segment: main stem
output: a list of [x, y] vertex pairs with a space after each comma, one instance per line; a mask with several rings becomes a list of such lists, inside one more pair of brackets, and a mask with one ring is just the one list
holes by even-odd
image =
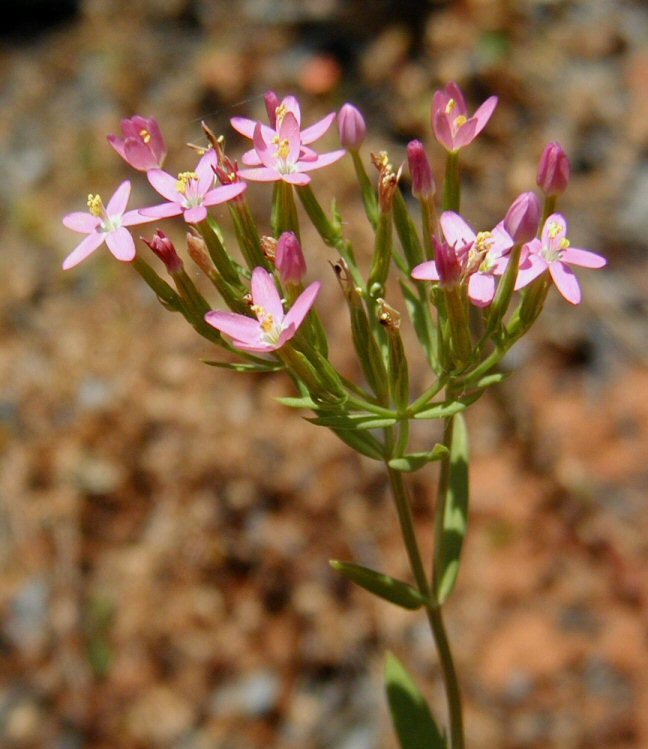
[[[428, 605], [426, 609], [432, 633], [438, 653], [446, 694], [449, 723], [450, 749], [464, 749], [464, 741], [461, 694], [449, 644], [442, 617], [440, 606]], [[391, 488], [395, 502], [402, 535], [406, 548], [411, 569], [420, 593], [429, 600], [431, 595], [430, 585], [425, 570], [416, 538], [410, 504], [401, 473], [387, 467]]]

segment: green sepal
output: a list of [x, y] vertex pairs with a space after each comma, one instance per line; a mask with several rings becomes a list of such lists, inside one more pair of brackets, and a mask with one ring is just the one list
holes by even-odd
[[430, 462], [441, 460], [448, 455], [449, 451], [445, 445], [439, 443], [435, 445], [432, 451], [407, 454], [400, 457], [389, 460], [389, 468], [403, 472], [415, 472]]
[[399, 660], [391, 653], [387, 652], [384, 675], [388, 702], [393, 724], [401, 749], [447, 749], [447, 742], [437, 725], [426, 702], [413, 680]]
[[409, 610], [417, 610], [428, 603], [424, 597], [415, 588], [408, 584], [384, 574], [354, 563], [331, 560], [330, 565], [348, 579], [366, 590], [383, 599]]
[[469, 495], [469, 453], [467, 428], [463, 416], [459, 414], [453, 417], [452, 433], [450, 445], [448, 489], [444, 501], [444, 509], [440, 542], [435, 549], [434, 578], [435, 600], [441, 605], [447, 600], [455, 585], [459, 568], [460, 556], [467, 528]]

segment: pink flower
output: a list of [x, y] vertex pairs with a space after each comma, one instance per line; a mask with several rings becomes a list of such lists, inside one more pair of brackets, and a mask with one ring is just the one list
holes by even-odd
[[531, 192], [526, 192], [519, 195], [514, 201], [508, 210], [502, 223], [504, 228], [515, 244], [521, 244], [529, 241], [535, 237], [538, 229], [541, 212], [540, 202], [535, 194]]
[[412, 193], [414, 197], [427, 199], [435, 194], [436, 186], [429, 161], [423, 145], [419, 140], [411, 140], [407, 146], [407, 155], [410, 173], [412, 180]]
[[306, 273], [306, 264], [302, 249], [299, 240], [293, 232], [283, 232], [277, 242], [275, 252], [275, 266], [280, 276], [282, 282], [288, 284], [299, 284]]
[[435, 261], [428, 261], [418, 265], [412, 271], [412, 277], [418, 280], [428, 280], [439, 281], [442, 288], [452, 288], [458, 285], [461, 281], [462, 273], [463, 269], [460, 261], [454, 246], [450, 246], [445, 240], [440, 240], [434, 235], [433, 240], [435, 251]]
[[473, 116], [469, 117], [464, 97], [460, 89], [456, 83], [452, 82], [446, 85], [445, 89], [434, 93], [432, 109], [432, 125], [437, 140], [450, 152], [455, 152], [471, 143], [484, 128], [491, 116], [497, 103], [497, 97], [493, 96], [487, 99], [475, 112]]
[[[454, 249], [461, 271], [461, 279], [468, 282], [468, 297], [477, 307], [485, 307], [491, 303], [495, 293], [495, 275], [503, 275], [508, 259], [505, 255], [514, 243], [500, 223], [490, 231], [481, 231], [476, 234], [458, 213], [447, 211], [441, 214], [440, 223], [448, 246]], [[428, 261], [415, 267], [412, 273], [413, 277], [421, 280], [440, 280], [442, 276], [442, 269], [439, 264], [440, 258], [436, 261]]]
[[63, 262], [63, 269], [67, 270], [77, 265], [97, 249], [105, 241], [112, 254], [120, 261], [129, 262], [136, 256], [135, 245], [130, 233], [123, 227], [150, 222], [152, 219], [143, 216], [136, 210], [125, 212], [131, 189], [130, 181], [124, 181], [117, 189], [105, 208], [100, 195], [89, 195], [87, 203], [90, 212], [76, 212], [66, 215], [63, 219], [63, 224], [71, 230], [88, 235]]
[[153, 117], [147, 118], [137, 115], [129, 119], [123, 119], [121, 123], [123, 138], [113, 135], [108, 135], [107, 140], [124, 160], [137, 170], [143, 171], [161, 167], [166, 155], [166, 145], [157, 122]]
[[239, 169], [238, 176], [253, 181], [275, 181], [282, 180], [291, 184], [304, 185], [310, 183], [310, 177], [306, 172], [324, 167], [338, 160], [346, 153], [343, 149], [319, 155], [309, 149], [309, 153], [305, 154], [301, 146], [299, 124], [292, 112], [288, 112], [281, 118], [278, 133], [257, 122], [253, 134], [253, 142], [259, 161], [263, 166], [247, 169]]
[[227, 311], [210, 311], [205, 316], [205, 321], [232, 339], [233, 345], [244, 350], [267, 353], [279, 349], [294, 336], [313, 304], [320, 287], [319, 282], [311, 283], [298, 297], [288, 313], [284, 313], [282, 302], [271, 274], [259, 266], [253, 270], [251, 285], [252, 309], [257, 319]]
[[176, 250], [172, 241], [165, 233], [158, 229], [150, 240], [141, 237], [142, 240], [165, 265], [169, 273], [173, 274], [178, 273], [183, 270], [183, 263]]
[[581, 290], [575, 275], [569, 266], [573, 265], [593, 269], [604, 267], [607, 262], [605, 258], [588, 250], [571, 247], [566, 235], [567, 225], [563, 216], [557, 212], [548, 217], [543, 227], [541, 239], [534, 239], [523, 247], [523, 253], [515, 286], [516, 290], [523, 288], [548, 269], [559, 292], [569, 303], [578, 304], [581, 300]]
[[177, 178], [159, 169], [152, 169], [147, 172], [148, 179], [155, 190], [169, 201], [159, 205], [140, 209], [141, 215], [156, 218], [165, 218], [183, 214], [186, 222], [195, 224], [207, 219], [207, 207], [225, 202], [239, 196], [246, 188], [245, 183], [234, 183], [214, 188], [215, 178], [214, 170], [217, 164], [217, 158], [214, 150], [210, 149], [203, 155], [194, 171], [180, 173]]
[[[278, 98], [274, 92], [268, 91], [264, 97], [266, 108], [271, 125], [270, 127], [247, 118], [235, 117], [230, 120], [232, 127], [247, 138], [254, 139], [254, 135], [257, 124], [261, 124], [264, 140], [269, 143], [279, 138], [279, 131], [286, 115], [291, 114], [297, 122], [297, 128], [299, 132], [300, 150], [300, 156], [306, 159], [316, 158], [315, 152], [307, 146], [322, 137], [329, 128], [336, 116], [334, 111], [307, 128], [301, 131], [301, 111], [297, 99], [293, 96], [287, 96], [279, 103]], [[263, 163], [256, 149], [256, 147], [242, 154], [241, 161], [245, 166], [259, 166]]]

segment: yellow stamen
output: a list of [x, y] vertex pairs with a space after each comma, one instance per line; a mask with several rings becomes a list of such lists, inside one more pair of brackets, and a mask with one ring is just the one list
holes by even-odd
[[272, 314], [268, 313], [261, 321], [260, 319], [260, 325], [262, 329], [265, 333], [269, 333], [273, 331], [275, 327], [273, 318]]
[[570, 244], [570, 242], [566, 237], [561, 240], [560, 247], [560, 249], [563, 250], [569, 248]]
[[477, 234], [475, 241], [475, 247], [478, 252], [483, 253], [487, 253], [493, 245], [494, 239], [492, 232], [488, 231], [482, 231]]
[[94, 195], [89, 193], [87, 201], [87, 206], [91, 214], [96, 217], [99, 217], [103, 215], [105, 211], [103, 203], [101, 198], [99, 194]]
[[151, 135], [149, 131], [144, 128], [139, 131], [139, 134], [145, 144], [149, 143], [151, 139]]
[[467, 121], [467, 117], [464, 115], [460, 115], [456, 117], [454, 122], [456, 127], [460, 127], [464, 125]]
[[284, 118], [288, 111], [286, 106], [282, 102], [275, 110], [276, 122], [276, 126], [279, 127], [282, 123]]
[[549, 224], [548, 232], [550, 237], [553, 239], [557, 237], [561, 230], [560, 226], [557, 222], [554, 221]]
[[456, 107], [456, 101], [452, 98], [450, 98], [445, 108], [445, 112], [446, 114], [450, 114]]
[[185, 172], [178, 173], [178, 178], [175, 186], [177, 191], [182, 194], [185, 194], [189, 183], [192, 180], [198, 180], [198, 176], [196, 172], [190, 171]]
[[278, 142], [278, 147], [275, 153], [275, 157], [284, 160], [288, 158], [290, 151], [290, 144], [288, 139], [284, 139]]

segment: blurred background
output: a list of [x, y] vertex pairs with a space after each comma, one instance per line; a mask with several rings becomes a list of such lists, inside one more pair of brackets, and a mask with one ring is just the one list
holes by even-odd
[[[274, 401], [291, 389], [283, 376], [233, 375], [201, 364], [213, 351], [175, 316], [164, 311], [132, 270], [101, 251], [66, 275], [59, 265], [79, 239], [59, 222], [63, 213], [84, 209], [87, 192], [109, 194], [127, 176], [133, 180], [133, 207], [157, 202], [143, 175], [131, 173], [104, 140], [126, 115], [156, 115], [171, 147], [166, 166], [174, 173], [194, 164], [184, 142], [201, 142], [200, 119], [227, 136], [231, 154], [244, 147], [227, 122], [234, 115], [262, 117], [264, 90], [299, 94], [307, 124], [350, 99], [364, 112], [371, 130], [365, 153], [386, 147], [397, 165], [410, 138], [423, 138], [440, 177], [444, 156], [429, 134], [431, 92], [451, 79], [461, 83], [473, 107], [494, 92], [501, 101], [485, 132], [463, 157], [464, 214], [475, 227], [493, 226], [518, 192], [535, 188], [536, 163], [546, 141], [557, 138], [572, 158], [573, 180], [562, 202], [573, 243], [608, 256], [608, 270], [580, 272], [585, 300], [576, 310], [553, 292], [538, 326], [511, 354], [516, 375], [483, 398], [470, 412], [473, 459], [471, 521], [460, 580], [446, 616], [465, 696], [470, 749], [639, 749], [648, 746], [648, 511], [648, 335], [646, 324], [648, 272], [648, 10], [642, 0], [465, 0], [458, 2], [363, 0], [115, 0], [23, 0], [4, 16], [0, 32], [0, 242], [0, 744], [9, 749], [257, 749], [394, 749], [380, 678], [386, 648], [403, 658], [442, 720], [444, 703], [436, 659], [424, 619], [354, 590], [329, 569], [329, 558], [351, 559], [410, 579], [382, 470]], [[323, 279], [320, 311], [331, 333], [333, 359], [347, 374], [355, 373], [344, 308], [327, 261], [334, 258], [312, 232], [305, 231], [310, 277]], [[364, 262], [371, 244], [347, 159], [314, 175], [313, 186], [325, 202], [336, 194]], [[429, 555], [436, 470], [429, 468], [412, 477], [417, 527]], [[269, 189], [252, 184], [247, 192], [260, 217], [267, 217]], [[422, 389], [428, 377], [422, 369], [412, 379]], [[180, 242], [182, 226], [163, 225]]]

